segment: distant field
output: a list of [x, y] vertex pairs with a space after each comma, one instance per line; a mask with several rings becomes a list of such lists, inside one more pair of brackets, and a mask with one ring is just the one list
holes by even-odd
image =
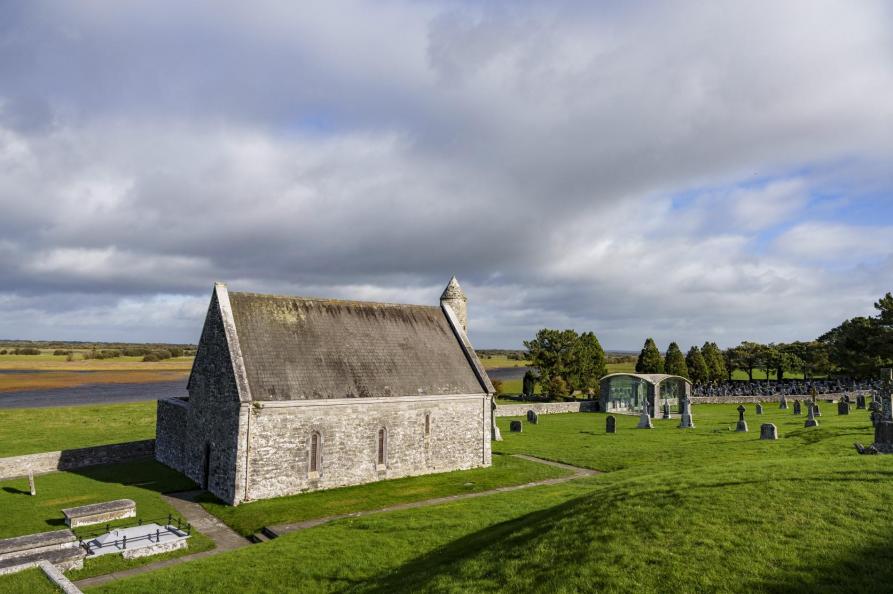
[[90, 384], [131, 384], [183, 380], [188, 374], [184, 371], [179, 371], [153, 370], [115, 371], [99, 371], [87, 373], [75, 371], [48, 371], [44, 373], [14, 373], [0, 374], [0, 392], [67, 388]]
[[486, 369], [514, 367], [522, 367], [527, 366], [531, 363], [528, 361], [522, 361], [510, 359], [504, 356], [497, 356], [479, 355], [481, 362]]
[[0, 355], [0, 369], [31, 370], [88, 371], [162, 370], [169, 371], [189, 371], [192, 365], [193, 357], [179, 357], [156, 362], [143, 362], [141, 357], [120, 357], [112, 359], [80, 359], [68, 362], [65, 355], [53, 355], [48, 353], [39, 355]]
[[76, 448], [154, 438], [156, 401], [112, 405], [22, 409], [0, 409], [0, 457]]

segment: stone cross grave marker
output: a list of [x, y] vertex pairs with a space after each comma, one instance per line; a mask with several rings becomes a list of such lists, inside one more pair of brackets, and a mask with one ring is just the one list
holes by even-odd
[[761, 425], [760, 430], [760, 440], [777, 440], [778, 438], [777, 428], [774, 424], [770, 423], [766, 423]]
[[818, 405], [808, 403], [808, 417], [804, 424], [805, 427], [814, 427], [818, 426], [818, 422], [815, 417], [815, 409]]
[[690, 399], [686, 397], [681, 400], [682, 404], [681, 410], [682, 410], [680, 422], [677, 428], [695, 428], [691, 410], [691, 403]]
[[858, 394], [856, 398], [856, 408], [859, 409], [866, 409], [866, 399], [864, 394]]
[[748, 432], [748, 427], [744, 417], [746, 409], [743, 405], [739, 405], [737, 409], [739, 414], [739, 418], [736, 427], [736, 432]]
[[650, 416], [649, 411], [648, 403], [647, 399], [643, 399], [642, 410], [637, 428], [644, 429], [652, 429], [653, 427]]
[[612, 415], [608, 415], [606, 418], [606, 433], [612, 434], [616, 433], [616, 418]]

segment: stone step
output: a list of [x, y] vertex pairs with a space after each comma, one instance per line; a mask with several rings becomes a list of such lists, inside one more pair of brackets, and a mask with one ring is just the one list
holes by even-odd
[[269, 539], [273, 539], [278, 538], [279, 534], [274, 531], [274, 530], [266, 526], [261, 529], [261, 533]]

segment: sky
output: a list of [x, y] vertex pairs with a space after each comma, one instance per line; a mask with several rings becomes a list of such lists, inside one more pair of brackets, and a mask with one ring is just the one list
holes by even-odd
[[469, 296], [469, 336], [477, 348], [518, 348], [541, 327], [593, 330], [607, 349], [638, 349], [648, 335], [663, 349], [671, 339], [682, 344], [812, 340], [845, 319], [873, 313], [872, 303], [893, 287], [893, 5], [884, 1], [542, 2], [167, 2], [0, 0], [0, 339], [197, 342], [215, 280], [234, 290], [433, 305], [454, 273]]

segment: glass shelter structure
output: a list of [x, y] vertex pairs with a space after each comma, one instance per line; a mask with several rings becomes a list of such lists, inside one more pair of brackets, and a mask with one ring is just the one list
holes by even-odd
[[614, 373], [603, 377], [600, 381], [599, 410], [609, 412], [641, 412], [642, 403], [647, 400], [650, 414], [653, 418], [665, 400], [672, 406], [679, 404], [681, 400], [686, 399], [691, 395], [691, 382], [686, 378], [674, 375], [658, 374]]

